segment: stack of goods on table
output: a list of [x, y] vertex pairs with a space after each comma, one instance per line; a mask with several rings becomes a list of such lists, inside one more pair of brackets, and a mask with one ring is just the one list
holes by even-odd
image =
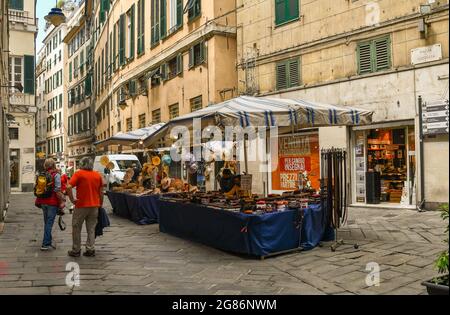
[[193, 193], [184, 192], [178, 193], [169, 193], [164, 195], [161, 199], [165, 200], [183, 203], [192, 203], [201, 205], [212, 208], [235, 212], [241, 212], [247, 214], [256, 214], [258, 215], [266, 213], [280, 212], [292, 209], [303, 209], [312, 204], [320, 204], [320, 195], [313, 191], [294, 191], [285, 193], [281, 195], [275, 194], [264, 197], [254, 194], [250, 197], [243, 198], [231, 197], [227, 196], [221, 192], [214, 191], [203, 193], [199, 192]]

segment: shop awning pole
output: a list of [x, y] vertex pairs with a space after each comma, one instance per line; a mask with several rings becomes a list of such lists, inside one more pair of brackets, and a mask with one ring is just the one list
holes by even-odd
[[421, 200], [417, 206], [417, 210], [421, 212], [425, 210], [424, 207], [425, 203], [424, 182], [424, 173], [425, 175], [424, 168], [424, 141], [423, 128], [422, 97], [418, 95], [419, 119], [419, 149], [420, 171], [420, 200]]

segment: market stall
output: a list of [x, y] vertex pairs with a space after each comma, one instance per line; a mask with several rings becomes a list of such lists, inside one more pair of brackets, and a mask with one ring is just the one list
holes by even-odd
[[[252, 176], [249, 172], [247, 156], [249, 138], [234, 138], [234, 142], [243, 145], [244, 158], [236, 159], [235, 155], [229, 156], [219, 173], [221, 193], [202, 190], [195, 194], [167, 195], [159, 200], [160, 210], [159, 222], [161, 231], [207, 244], [224, 250], [263, 257], [285, 251], [314, 248], [321, 240], [328, 240], [335, 237], [331, 227], [335, 228], [338, 220], [342, 223], [345, 219], [341, 218], [342, 208], [347, 206], [342, 201], [346, 198], [336, 198], [347, 193], [343, 190], [335, 193], [334, 182], [328, 183], [331, 190], [323, 191], [319, 190], [319, 174], [314, 174], [314, 178], [305, 172], [299, 173], [291, 192], [266, 196], [259, 194], [252, 194]], [[293, 134], [301, 129], [325, 126], [360, 125], [371, 123], [372, 112], [361, 109], [309, 102], [297, 99], [259, 98], [243, 96], [226, 101], [171, 120], [151, 136], [144, 140], [144, 146], [151, 146], [158, 141], [163, 141], [166, 146], [173, 146], [180, 136], [173, 137], [173, 128], [182, 127], [189, 130], [187, 134], [194, 143], [189, 149], [196, 148], [195, 137], [212, 126], [217, 126], [223, 130], [229, 127], [277, 128], [278, 134]], [[188, 170], [199, 173], [201, 179], [201, 161], [198, 156], [192, 158], [192, 152], [186, 161]], [[280, 160], [290, 162], [283, 166], [296, 169], [301, 159], [288, 156]], [[333, 165], [339, 174], [346, 168], [342, 158]], [[221, 139], [224, 143], [231, 140], [225, 137]], [[204, 142], [204, 136], [200, 136], [200, 141]], [[317, 163], [319, 154], [317, 150]]]
[[107, 191], [107, 195], [113, 208], [113, 213], [119, 216], [130, 220], [138, 224], [142, 225], [156, 223], [158, 222], [159, 214], [159, 207], [158, 203], [159, 195], [139, 195], [123, 193], [121, 192]]
[[[326, 225], [326, 219], [322, 210], [320, 204], [312, 204], [304, 209], [298, 204], [286, 205], [285, 210], [279, 211], [275, 209], [268, 211], [268, 207], [259, 211], [240, 212], [240, 207], [212, 205], [191, 202], [187, 199], [174, 198], [173, 196], [167, 196], [160, 199], [160, 231], [195, 241], [226, 251], [264, 258], [265, 257], [295, 250], [306, 250], [311, 249], [318, 245], [322, 240], [327, 241], [332, 240], [334, 236], [333, 230]], [[272, 198], [275, 204], [277, 198]]]

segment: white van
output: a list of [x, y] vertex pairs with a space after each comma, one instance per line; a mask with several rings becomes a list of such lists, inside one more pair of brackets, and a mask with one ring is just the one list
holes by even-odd
[[[114, 169], [111, 170], [109, 180], [105, 181], [111, 184], [115, 182], [120, 184], [123, 180], [125, 173], [128, 168], [132, 168], [134, 163], [138, 168], [142, 168], [141, 164], [137, 156], [129, 154], [113, 154], [111, 155], [105, 155], [110, 159], [108, 160], [114, 164]], [[105, 173], [105, 168], [100, 162], [100, 160], [103, 155], [99, 156], [96, 156], [94, 162], [94, 170], [99, 172], [106, 180], [108, 177]]]

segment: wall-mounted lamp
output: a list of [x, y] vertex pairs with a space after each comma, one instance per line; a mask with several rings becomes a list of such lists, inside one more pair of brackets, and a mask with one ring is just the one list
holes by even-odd
[[64, 14], [60, 8], [54, 7], [56, 8], [52, 8], [48, 15], [47, 15], [44, 17], [46, 21], [50, 23], [56, 27], [65, 22], [66, 20], [66, 18]]

